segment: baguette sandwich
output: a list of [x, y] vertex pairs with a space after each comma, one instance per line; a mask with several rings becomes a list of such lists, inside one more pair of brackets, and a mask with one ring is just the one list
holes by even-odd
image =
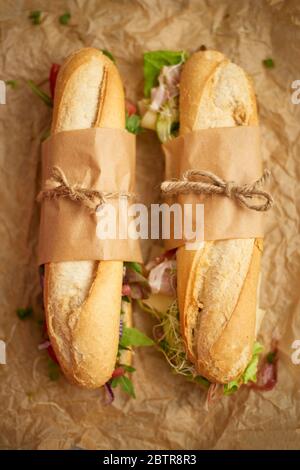
[[[106, 385], [110, 388], [120, 382], [123, 389], [134, 396], [134, 392], [129, 379], [125, 374], [134, 370], [131, 366], [131, 346], [152, 344], [149, 339], [132, 327], [132, 310], [129, 284], [125, 296], [124, 287], [129, 279], [137, 285], [143, 281], [140, 264], [134, 263], [124, 263], [120, 261], [74, 261], [64, 262], [51, 262], [44, 265], [44, 304], [48, 335], [56, 357], [67, 379], [72, 383], [88, 389], [93, 389]], [[55, 86], [51, 135], [64, 131], [83, 129], [95, 127], [124, 129], [126, 123], [124, 90], [118, 71], [112, 60], [98, 50], [91, 48], [86, 48], [73, 53], [60, 68]]]
[[[250, 238], [207, 241], [197, 250], [187, 250], [184, 246], [159, 258], [150, 265], [150, 284], [158, 296], [142, 303], [143, 308], [153, 312], [160, 321], [160, 332], [158, 342], [173, 368], [189, 378], [205, 385], [222, 384], [226, 394], [233, 393], [242, 383], [255, 382], [259, 354], [263, 348], [256, 341], [256, 336], [263, 311], [258, 308], [260, 262], [264, 240]], [[257, 106], [252, 83], [245, 71], [227, 59], [222, 53], [215, 51], [199, 51], [188, 58], [184, 52], [175, 52], [160, 51], [145, 53], [144, 64], [146, 97], [141, 104], [143, 115], [142, 126], [155, 130], [162, 142], [195, 130], [221, 127], [254, 126], [258, 124]], [[155, 75], [148, 74], [156, 60], [160, 71]], [[177, 268], [177, 289], [174, 283], [174, 272]]]

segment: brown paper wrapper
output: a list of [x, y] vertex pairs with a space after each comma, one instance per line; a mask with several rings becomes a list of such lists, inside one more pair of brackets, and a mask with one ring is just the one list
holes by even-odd
[[[89, 129], [61, 132], [50, 137], [43, 145], [43, 187], [51, 175], [52, 168], [57, 165], [65, 174], [70, 185], [78, 183], [83, 188], [93, 189], [105, 192], [119, 192], [134, 193], [135, 163], [135, 136], [122, 129], [91, 128]], [[65, 197], [58, 197], [54, 199], [44, 199], [42, 203], [39, 242], [39, 264], [50, 262], [78, 260], [116, 260], [141, 262], [142, 258], [138, 241], [131, 238], [117, 239], [100, 239], [97, 235], [97, 223], [99, 219], [79, 202], [75, 202]], [[107, 200], [115, 207], [116, 221], [116, 232], [118, 235], [120, 226], [130, 223], [119, 208], [119, 198]], [[122, 203], [127, 202], [122, 199]]]
[[[185, 171], [192, 169], [210, 171], [226, 181], [233, 181], [240, 185], [252, 183], [262, 176], [262, 164], [260, 150], [260, 136], [258, 126], [248, 127], [216, 128], [195, 131], [178, 137], [163, 145], [166, 162], [166, 180], [180, 179]], [[182, 205], [187, 204], [194, 206], [198, 203], [204, 205], [204, 221], [203, 240], [212, 240], [242, 238], [254, 238], [263, 236], [263, 213], [243, 207], [234, 199], [221, 195], [200, 195], [191, 193], [166, 198], [169, 205], [178, 202]], [[174, 227], [171, 231], [171, 239], [164, 242], [167, 249], [172, 249], [184, 245], [188, 240], [174, 238]], [[192, 223], [195, 228], [196, 222], [195, 211], [192, 211]], [[197, 240], [201, 241], [201, 237], [197, 235]]]

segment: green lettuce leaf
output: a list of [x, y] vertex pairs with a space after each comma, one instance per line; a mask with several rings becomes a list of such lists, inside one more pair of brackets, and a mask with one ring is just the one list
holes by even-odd
[[256, 376], [257, 372], [258, 364], [259, 360], [259, 356], [263, 349], [262, 345], [259, 344], [261, 343], [255, 342], [254, 344], [253, 351], [253, 355], [251, 360], [247, 367], [242, 375], [242, 383], [247, 384], [249, 381], [256, 382], [257, 378]]
[[154, 344], [153, 340], [148, 337], [144, 334], [135, 328], [131, 328], [124, 326], [123, 328], [122, 337], [120, 338], [119, 345], [124, 348], [127, 348], [131, 346], [150, 346]]
[[251, 360], [243, 373], [239, 378], [228, 383], [224, 385], [224, 390], [223, 388], [224, 395], [230, 395], [238, 390], [242, 384], [246, 384], [251, 381], [252, 382], [256, 382], [257, 378], [257, 373], [259, 358], [260, 353], [263, 351], [263, 346], [259, 342], [255, 342], [253, 348], [253, 354]]
[[240, 385], [239, 384], [237, 380], [234, 380], [230, 382], [229, 383], [224, 385], [223, 392], [224, 395], [230, 395], [234, 393], [238, 390]]
[[187, 57], [187, 53], [183, 51], [153, 51], [144, 53], [144, 94], [146, 98], [150, 97], [151, 89], [157, 85], [158, 76], [162, 67], [165, 66], [174, 65], [179, 63], [185, 61]]

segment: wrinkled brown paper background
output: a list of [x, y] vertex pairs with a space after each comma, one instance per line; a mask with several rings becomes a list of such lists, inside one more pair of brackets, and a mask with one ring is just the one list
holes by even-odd
[[[181, 449], [300, 448], [300, 367], [291, 363], [292, 342], [300, 337], [299, 284], [300, 276], [298, 223], [299, 219], [299, 204], [300, 106], [291, 104], [291, 83], [300, 77], [299, 53], [300, 39], [300, 6], [298, 0], [183, 1], [159, 0], [119, 1], [0, 1], [1, 34], [0, 51], [0, 79], [18, 79], [19, 87], [7, 90], [7, 105], [0, 105], [1, 205], [1, 297], [0, 338], [7, 342], [7, 365], [0, 365], [0, 448], [67, 449], [76, 446], [89, 449]], [[261, 301], [267, 312], [262, 327], [266, 348], [272, 332], [276, 330], [281, 335], [280, 348], [279, 381], [274, 391], [261, 393], [244, 389], [230, 399], [225, 397], [207, 412], [204, 408], [205, 392], [172, 373], [160, 353], [146, 348], [137, 352], [134, 360], [137, 371], [134, 377], [137, 399], [128, 399], [119, 393], [112, 407], [104, 407], [100, 391], [86, 392], [71, 386], [62, 378], [55, 383], [48, 379], [46, 353], [38, 351], [37, 346], [40, 341], [40, 328], [34, 319], [19, 320], [15, 312], [18, 307], [32, 305], [37, 319], [41, 308], [40, 288], [37, 273], [37, 242], [39, 209], [35, 199], [40, 183], [40, 137], [49, 125], [50, 111], [28, 88], [25, 82], [29, 78], [39, 83], [46, 79], [52, 62], [61, 63], [70, 52], [87, 45], [111, 50], [117, 60], [129, 98], [135, 102], [142, 94], [142, 53], [147, 50], [162, 49], [195, 49], [203, 44], [222, 51], [248, 71], [254, 77], [260, 111], [264, 160], [273, 172], [272, 190], [277, 203], [268, 220], [263, 266], [263, 283]], [[163, 177], [163, 157], [154, 134], [146, 131], [138, 140], [137, 171], [137, 191], [146, 205], [158, 200], [159, 184]], [[41, 26], [32, 26], [27, 18], [30, 10], [42, 10], [46, 13]], [[146, 315], [135, 312], [136, 325], [150, 333], [152, 322]], [[72, 15], [71, 26], [61, 26], [57, 18], [68, 9]], [[272, 56], [277, 66], [272, 70], [264, 69], [261, 61]], [[150, 255], [151, 243], [143, 243], [144, 256]]]

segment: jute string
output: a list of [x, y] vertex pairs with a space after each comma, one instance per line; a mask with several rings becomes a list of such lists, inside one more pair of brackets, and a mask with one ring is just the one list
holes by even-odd
[[80, 203], [87, 207], [92, 213], [100, 206], [106, 203], [110, 199], [114, 199], [122, 197], [131, 198], [136, 197], [132, 193], [116, 191], [114, 192], [108, 192], [90, 189], [82, 187], [77, 183], [72, 185], [68, 182], [67, 178], [62, 169], [55, 165], [52, 169], [51, 177], [45, 182], [45, 186], [40, 192], [37, 198], [38, 202], [47, 199], [55, 199], [61, 197], [66, 197], [73, 201]]
[[252, 184], [239, 185], [233, 181], [226, 181], [209, 171], [201, 170], [189, 170], [184, 173], [181, 179], [177, 180], [166, 181], [162, 183], [161, 188], [162, 193], [167, 196], [190, 193], [199, 194], [216, 194], [225, 196], [229, 198], [233, 199], [241, 205], [253, 210], [260, 211], [266, 211], [270, 209], [274, 202], [271, 194], [261, 188], [270, 177], [271, 174], [269, 170], [265, 169], [262, 176]]

